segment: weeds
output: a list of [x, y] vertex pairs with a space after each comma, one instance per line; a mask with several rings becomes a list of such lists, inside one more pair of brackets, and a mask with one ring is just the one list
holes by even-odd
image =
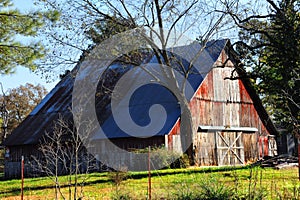
[[298, 185], [294, 185], [291, 187], [284, 187], [282, 192], [281, 190], [281, 192], [277, 192], [276, 197], [277, 195], [277, 199], [292, 200], [296, 200], [300, 199], [300, 186]]
[[[236, 170], [227, 168], [217, 172], [211, 168], [191, 169], [176, 169], [158, 170], [154, 172], [158, 175], [152, 176], [152, 195], [153, 199], [172, 199], [176, 200], [211, 199], [227, 199], [231, 200], [240, 199], [288, 199], [293, 200], [300, 199], [300, 184], [298, 181], [298, 169], [289, 169], [281, 170], [256, 168], [240, 169]], [[146, 199], [148, 178], [147, 180], [147, 172], [131, 172], [129, 176], [126, 171], [120, 171], [116, 172], [94, 173], [89, 175], [84, 186], [84, 198], [97, 199], [112, 199], [116, 200], [121, 199]], [[40, 199], [45, 199], [46, 196], [53, 198], [53, 184], [50, 180], [43, 178], [34, 178], [30, 179], [25, 179], [25, 196], [29, 199], [33, 196]], [[19, 196], [20, 190], [20, 180], [11, 180], [9, 181], [0, 181], [0, 198]], [[68, 183], [67, 176], [61, 178], [63, 185]], [[67, 192], [68, 187], [64, 187], [62, 192]]]
[[116, 191], [118, 194], [119, 188], [119, 187], [122, 181], [126, 180], [128, 177], [128, 175], [127, 168], [123, 167], [118, 170], [114, 171], [108, 173], [109, 179], [113, 182], [116, 187]]
[[264, 199], [267, 195], [267, 191], [262, 185], [262, 179], [263, 177], [262, 170], [260, 167], [256, 167], [252, 168], [251, 166], [250, 171], [248, 190], [247, 199], [252, 200], [260, 200]]
[[199, 184], [201, 189], [200, 190], [199, 199], [206, 200], [219, 200], [232, 199], [234, 196], [234, 192], [233, 188], [230, 187], [225, 185], [220, 179], [215, 176], [211, 176], [211, 175], [207, 177]]
[[116, 192], [112, 195], [112, 200], [131, 200], [132, 199], [128, 193], [125, 193], [118, 191]]
[[195, 199], [195, 195], [194, 194], [191, 190], [191, 189], [187, 184], [183, 183], [182, 184], [181, 182], [180, 187], [179, 187], [177, 192], [173, 194], [174, 198], [174, 199], [179, 200], [191, 200]]
[[210, 175], [204, 175], [197, 183], [198, 187], [192, 187], [198, 189], [190, 190], [189, 186], [187, 186], [187, 188], [182, 187], [177, 194], [176, 192], [175, 194], [175, 199], [186, 200], [216, 200], [225, 200], [234, 199], [235, 196], [233, 188], [226, 186], [218, 177]]

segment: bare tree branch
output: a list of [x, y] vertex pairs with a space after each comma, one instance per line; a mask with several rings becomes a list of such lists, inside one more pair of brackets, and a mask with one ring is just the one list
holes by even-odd
[[170, 35], [172, 31], [180, 19], [186, 15], [190, 10], [197, 2], [198, 1], [193, 1], [195, 2], [192, 2], [190, 6], [182, 12], [172, 24], [173, 25], [171, 25], [166, 38], [166, 42], [168, 42]]
[[134, 26], [136, 26], [136, 24], [134, 19], [130, 12], [128, 10], [126, 5], [125, 4], [124, 0], [119, 0], [121, 3], [125, 11], [129, 17], [129, 18]]

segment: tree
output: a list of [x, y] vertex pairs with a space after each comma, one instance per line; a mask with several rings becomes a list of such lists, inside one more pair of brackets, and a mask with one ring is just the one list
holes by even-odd
[[46, 52], [42, 43], [33, 40], [32, 42], [28, 43], [23, 42], [25, 37], [28, 42], [31, 37], [36, 37], [40, 29], [44, 27], [47, 22], [52, 23], [58, 19], [59, 15], [58, 11], [49, 11], [43, 12], [39, 11], [31, 12], [27, 14], [22, 13], [16, 9], [12, 9], [13, 5], [10, 0], [0, 0], [0, 21], [1, 25], [0, 34], [0, 54], [1, 58], [0, 63], [0, 75], [6, 74], [13, 73], [16, 66], [20, 65], [28, 68], [33, 71], [38, 68], [36, 61], [44, 56]]
[[[80, 137], [76, 130], [76, 128], [71, 126], [71, 121], [60, 117], [53, 123], [53, 131], [45, 133], [44, 137], [40, 141], [38, 151], [41, 153], [37, 156], [32, 156], [31, 167], [37, 171], [37, 175], [46, 175], [55, 185], [55, 199], [73, 199], [79, 199], [83, 198], [85, 182], [88, 178], [87, 174], [93, 170], [97, 169], [95, 160], [87, 151], [83, 141], [87, 138]], [[88, 132], [89, 123], [83, 124]], [[66, 187], [69, 189], [66, 191], [61, 190], [61, 188]], [[62, 177], [61, 175], [67, 175]]]
[[[51, 51], [45, 60], [45, 65], [50, 65], [52, 70], [58, 68], [63, 70], [72, 68], [78, 63], [79, 57], [83, 55], [89, 47], [99, 41], [99, 37], [108, 38], [120, 31], [115, 31], [117, 25], [122, 31], [138, 27], [144, 27], [155, 28], [159, 27], [158, 17], [161, 18], [161, 25], [167, 29], [171, 27], [171, 31], [175, 31], [181, 34], [185, 33], [193, 38], [204, 38], [210, 34], [210, 38], [223, 36], [230, 26], [230, 22], [225, 16], [217, 27], [213, 27], [222, 14], [213, 11], [217, 8], [222, 10], [224, 8], [220, 1], [213, 2], [201, 1], [189, 1], [173, 0], [157, 1], [151, 0], [127, 2], [123, 0], [117, 0], [112, 2], [105, 0], [100, 2], [92, 0], [87, 0], [81, 1], [77, 0], [73, 1], [69, 0], [64, 1], [64, 4], [53, 0], [40, 0], [37, 4], [46, 9], [55, 10], [59, 10], [61, 14], [60, 19], [54, 26], [48, 26], [43, 31], [44, 37], [47, 41], [48, 47]], [[160, 7], [160, 16], [155, 12], [156, 4]], [[110, 28], [98, 27], [106, 24], [108, 22]], [[236, 5], [232, 4], [233, 8]], [[212, 29], [216, 31], [209, 31]], [[232, 3], [233, 1], [227, 1]]]
[[[152, 73], [154, 80], [158, 83], [173, 89], [171, 91], [181, 104], [181, 135], [183, 151], [185, 151], [187, 146], [190, 159], [192, 154], [192, 141], [193, 135], [197, 129], [193, 125], [188, 101], [185, 95], [185, 81], [179, 83], [175, 76], [176, 71], [186, 78], [193, 72], [193, 62], [188, 66], [184, 66], [183, 62], [167, 50], [171, 42], [170, 34], [175, 32], [179, 37], [187, 32], [191, 33], [196, 32], [195, 38], [200, 36], [203, 47], [193, 56], [198, 57], [206, 46], [207, 41], [214, 37], [216, 33], [220, 33], [227, 23], [226, 15], [214, 12], [215, 9], [232, 9], [221, 7], [220, 2], [192, 1], [169, 0], [161, 1], [157, 0], [149, 1], [139, 1], [125, 2], [124, 0], [110, 1], [96, 1], [86, 0], [84, 1], [68, 1], [63, 5], [59, 4], [54, 1], [47, 1], [47, 6], [61, 11], [62, 15], [62, 20], [59, 24], [59, 31], [49, 31], [50, 35], [48, 38], [52, 39], [52, 43], [57, 47], [53, 55], [66, 64], [73, 64], [70, 52], [67, 48], [84, 52], [87, 46], [97, 44], [117, 32], [138, 27], [142, 28], [147, 27], [150, 31], [152, 36], [141, 38], [141, 40], [147, 41], [147, 45], [153, 53], [161, 66], [159, 74]], [[100, 55], [112, 53], [112, 49], [118, 53], [120, 49], [116, 48], [107, 49], [103, 46], [104, 51], [97, 53]], [[118, 44], [126, 44], [128, 38], [125, 35]], [[161, 49], [157, 47], [154, 40], [159, 41]], [[235, 7], [235, 1], [231, 1], [230, 6]], [[176, 70], [173, 68], [175, 62], [178, 66]], [[143, 68], [148, 74], [152, 72], [147, 69]], [[85, 96], [89, 96], [89, 94], [82, 94], [81, 97]], [[118, 25], [119, 29], [114, 28], [110, 28]], [[140, 67], [135, 62], [133, 66]], [[81, 92], [91, 92], [83, 89]], [[123, 55], [122, 58], [126, 57], [128, 55]], [[160, 77], [164, 77], [162, 82]], [[60, 50], [59, 45], [63, 46]], [[69, 16], [73, 16], [71, 20]], [[71, 30], [71, 34], [67, 31]]]
[[0, 119], [4, 121], [4, 113], [7, 120], [7, 124], [1, 130], [1, 141], [7, 137], [12, 131], [14, 129], [21, 123], [34, 108], [35, 106], [39, 104], [43, 97], [47, 94], [47, 90], [43, 86], [39, 85], [35, 85], [28, 83], [23, 86], [22, 84], [20, 87], [11, 89], [6, 92], [2, 91], [3, 92], [0, 96], [1, 110], [0, 109], [1, 115]]
[[236, 43], [237, 50], [243, 58], [245, 66], [251, 69], [249, 75], [253, 81], [257, 83], [256, 88], [278, 125], [286, 127], [291, 131], [299, 134], [300, 116], [300, 53], [300, 0], [282, 0], [277, 3], [272, 0], [266, 0], [267, 4], [269, 8], [266, 14], [262, 14], [256, 13], [243, 17], [237, 13], [230, 13], [235, 22], [241, 30], [239, 35], [241, 40]]

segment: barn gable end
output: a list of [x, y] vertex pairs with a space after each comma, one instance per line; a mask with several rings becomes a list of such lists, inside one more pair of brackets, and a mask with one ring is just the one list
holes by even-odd
[[[272, 127], [268, 130], [257, 112], [265, 112], [265, 110], [256, 110], [253, 99], [258, 96], [251, 97], [244, 83], [241, 79], [233, 79], [230, 77], [240, 77], [234, 63], [228, 55], [229, 51], [225, 48], [220, 55], [218, 59], [199, 87], [190, 103], [190, 109], [192, 113], [195, 130], [193, 134], [193, 144], [195, 160], [197, 164], [201, 166], [218, 165], [238, 165], [257, 160], [262, 157], [269, 154], [267, 145], [260, 142], [270, 135], [275, 134]], [[168, 143], [171, 147], [176, 146], [177, 140], [173, 141], [180, 133], [180, 121], [178, 121], [174, 128], [170, 132], [168, 138]]]

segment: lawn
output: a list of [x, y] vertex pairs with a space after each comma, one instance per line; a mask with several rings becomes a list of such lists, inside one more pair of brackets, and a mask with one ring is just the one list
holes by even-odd
[[[231, 196], [236, 198], [253, 199], [257, 198], [270, 199], [300, 199], [300, 183], [298, 180], [298, 169], [294, 168], [278, 170], [269, 168], [261, 168], [257, 167], [253, 168], [248, 167], [242, 168], [227, 168], [200, 168], [178, 169], [172, 169], [152, 171], [151, 176], [151, 193], [152, 199], [189, 199], [186, 197], [191, 197], [207, 191], [206, 197], [213, 193], [221, 194], [229, 192]], [[124, 174], [128, 177], [122, 181], [117, 181], [122, 174], [118, 173], [107, 173], [95, 173], [79, 176], [80, 183], [85, 182], [78, 189], [78, 194], [85, 197], [83, 199], [121, 199], [120, 196], [124, 199], [147, 199], [148, 193], [148, 172], [135, 172]], [[54, 199], [55, 196], [54, 183], [50, 178], [45, 177], [43, 178], [37, 178], [25, 179], [24, 184], [24, 199]], [[20, 192], [21, 180], [0, 181], [0, 199], [20, 199]], [[69, 191], [74, 192], [74, 187], [68, 187], [68, 176], [59, 177], [62, 194], [68, 198]]]

